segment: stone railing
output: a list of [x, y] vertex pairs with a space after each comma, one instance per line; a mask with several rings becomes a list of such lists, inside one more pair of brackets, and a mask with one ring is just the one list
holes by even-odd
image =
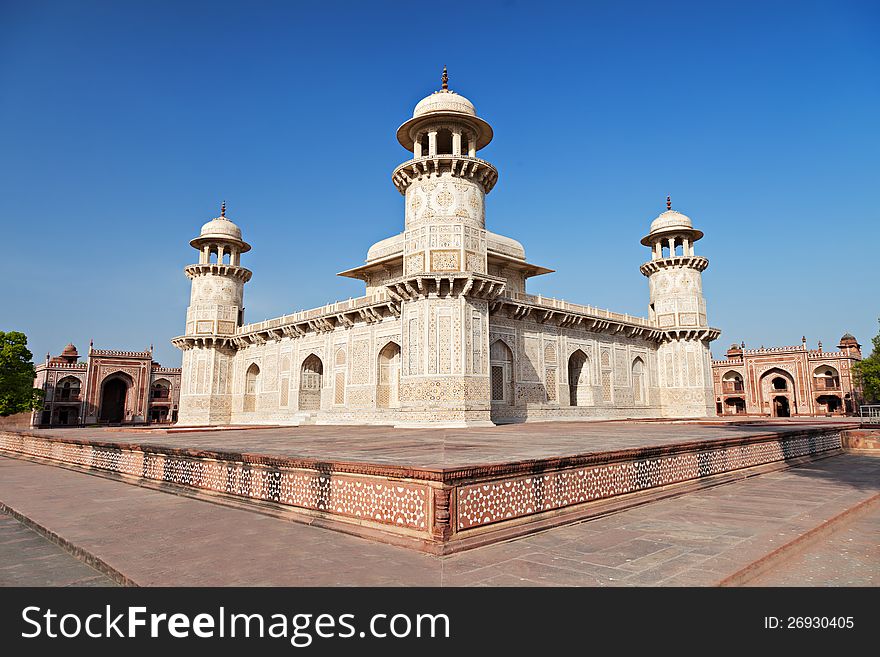
[[265, 320], [261, 322], [244, 325], [237, 330], [236, 334], [243, 334], [278, 328], [283, 326], [327, 316], [356, 310], [392, 300], [390, 296], [385, 289], [379, 289], [374, 294], [343, 301], [339, 301], [316, 308], [304, 310], [277, 318]]
[[577, 304], [555, 298], [516, 292], [504, 292], [504, 297], [545, 308], [580, 314], [602, 319], [607, 319], [628, 324], [632, 324], [648, 328], [656, 328], [648, 319], [586, 305]]
[[87, 367], [87, 363], [81, 362], [73, 363], [69, 363], [64, 362], [60, 363], [51, 363], [47, 365], [43, 364], [46, 367], [56, 369], [85, 370]]
[[880, 405], [860, 405], [860, 417], [863, 422], [880, 425]]

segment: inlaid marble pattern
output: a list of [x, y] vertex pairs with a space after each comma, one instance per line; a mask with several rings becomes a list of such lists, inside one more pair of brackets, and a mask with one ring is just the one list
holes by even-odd
[[709, 476], [740, 469], [841, 448], [841, 437], [839, 431], [821, 435], [778, 439], [705, 451], [691, 452], [650, 459], [611, 463], [605, 465], [556, 471], [541, 475], [511, 478], [461, 487], [457, 490], [456, 530], [464, 530], [591, 501]]
[[0, 450], [32, 456], [91, 469], [271, 502], [389, 525], [423, 531], [428, 530], [428, 486], [372, 477], [343, 475], [303, 469], [284, 468], [196, 457], [192, 458], [167, 454], [50, 440], [28, 436], [0, 433]]

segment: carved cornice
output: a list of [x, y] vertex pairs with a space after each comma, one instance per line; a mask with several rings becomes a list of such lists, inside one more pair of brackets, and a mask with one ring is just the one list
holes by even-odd
[[663, 337], [662, 342], [667, 342], [675, 340], [709, 342], [718, 338], [721, 333], [720, 329], [708, 327], [700, 328], [683, 328], [667, 329], [663, 331]]
[[252, 272], [246, 268], [227, 264], [209, 263], [188, 265], [184, 268], [184, 272], [188, 279], [192, 279], [199, 276], [214, 275], [228, 276], [239, 280], [243, 283], [248, 282], [252, 276]]
[[211, 348], [223, 350], [234, 350], [234, 338], [227, 336], [203, 335], [196, 336], [192, 335], [177, 336], [171, 340], [172, 344], [179, 349], [184, 350], [195, 348]]
[[405, 276], [386, 282], [386, 289], [393, 298], [410, 301], [422, 298], [444, 298], [458, 296], [492, 300], [504, 292], [507, 279], [471, 272], [427, 272]]
[[702, 272], [708, 267], [709, 262], [707, 258], [700, 256], [674, 256], [650, 261], [643, 264], [640, 268], [640, 272], [645, 276], [649, 276], [662, 269], [685, 268], [690, 268]]
[[392, 174], [392, 181], [399, 192], [403, 195], [414, 180], [419, 180], [425, 177], [438, 176], [443, 173], [450, 173], [454, 177], [471, 180], [480, 183], [486, 195], [491, 191], [498, 179], [498, 173], [494, 166], [488, 162], [479, 158], [465, 155], [438, 155], [416, 158], [403, 163], [396, 168]]

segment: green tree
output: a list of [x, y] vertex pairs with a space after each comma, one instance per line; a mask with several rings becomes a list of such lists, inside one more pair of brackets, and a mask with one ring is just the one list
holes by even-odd
[[24, 333], [15, 331], [7, 332], [0, 331], [0, 417], [38, 409], [42, 406], [42, 391], [33, 387], [36, 372], [32, 359], [32, 354], [27, 348], [27, 338]]
[[880, 333], [872, 339], [873, 349], [871, 355], [859, 362], [854, 364], [853, 369], [858, 381], [860, 382], [867, 401], [873, 403], [880, 402]]

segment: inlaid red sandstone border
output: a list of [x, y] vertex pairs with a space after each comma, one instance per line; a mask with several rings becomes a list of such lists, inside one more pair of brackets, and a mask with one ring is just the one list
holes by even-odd
[[191, 457], [75, 442], [67, 442], [20, 434], [0, 433], [0, 449], [86, 468], [270, 502], [398, 527], [405, 527], [424, 532], [428, 530], [429, 486], [412, 483], [342, 475], [336, 473], [282, 468], [206, 458]]
[[779, 461], [841, 448], [841, 433], [837, 431], [806, 436], [792, 436], [725, 447], [638, 460], [608, 463], [600, 466], [560, 470], [498, 480], [459, 487], [456, 492], [456, 531], [465, 530], [583, 503]]

